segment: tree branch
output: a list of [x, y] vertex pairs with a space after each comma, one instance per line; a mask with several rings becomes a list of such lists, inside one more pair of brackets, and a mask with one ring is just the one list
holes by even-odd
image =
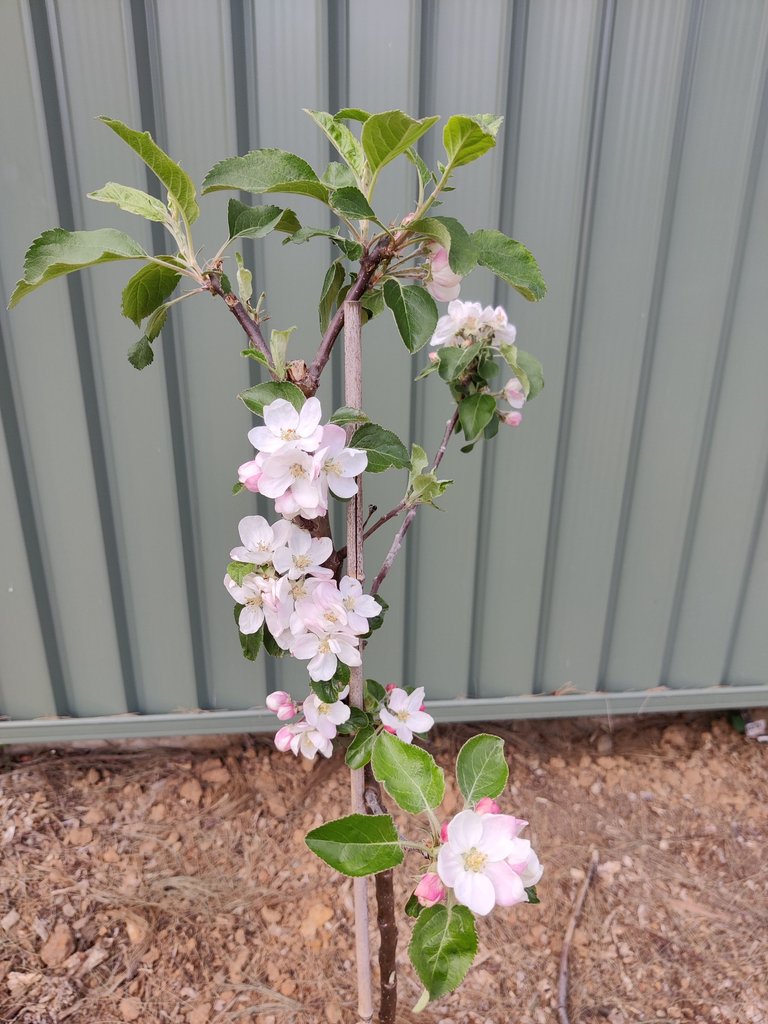
[[[375, 875], [375, 888], [377, 903], [377, 923], [380, 935], [380, 945], [378, 958], [380, 971], [380, 997], [379, 1024], [396, 1024], [397, 1008], [397, 977], [396, 962], [398, 929], [396, 920], [394, 886], [393, 882], [394, 872], [390, 869]], [[369, 765], [365, 769], [365, 794], [367, 807], [370, 813], [387, 814], [386, 808], [381, 804], [381, 791]]]
[[[393, 540], [384, 562], [374, 580], [371, 589], [371, 594], [375, 596], [380, 588], [383, 581], [388, 574], [402, 545], [404, 539], [417, 513], [419, 506], [415, 505], [408, 512]], [[447, 423], [442, 440], [431, 466], [431, 471], [435, 471], [439, 466], [445, 454], [448, 443], [458, 421], [458, 405]]]
[[[384, 240], [369, 254], [365, 254], [361, 262], [360, 273], [350, 289], [345, 301], [336, 311], [324, 335], [313, 362], [307, 373], [307, 380], [302, 390], [306, 393], [314, 394], [318, 386], [320, 376], [330, 357], [335, 342], [345, 322], [345, 308], [347, 303], [356, 302], [362, 297], [369, 285], [374, 273], [381, 262], [392, 255], [388, 245], [388, 240]], [[307, 387], [313, 389], [309, 393]]]
[[224, 300], [230, 310], [250, 340], [252, 347], [257, 348], [267, 359], [270, 372], [274, 375], [270, 349], [262, 334], [258, 323], [251, 318], [243, 304], [232, 292], [228, 293], [223, 290], [220, 280], [220, 274], [215, 271], [207, 275], [207, 289]]

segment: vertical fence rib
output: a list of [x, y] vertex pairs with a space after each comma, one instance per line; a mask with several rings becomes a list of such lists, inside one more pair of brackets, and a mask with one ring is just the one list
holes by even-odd
[[[714, 425], [719, 412], [720, 382], [726, 362], [746, 251], [746, 244], [751, 225], [754, 202], [768, 127], [768, 49], [763, 61], [762, 91], [755, 124], [734, 249], [734, 254], [723, 313], [717, 350], [713, 368], [707, 405], [709, 422], [705, 425], [697, 458], [689, 509], [662, 660], [660, 683], [666, 684], [672, 660], [684, 595], [714, 432]], [[750, 544], [756, 536], [753, 528]]]
[[617, 0], [603, 0], [596, 57], [582, 207], [568, 338], [562, 406], [558, 430], [556, 455], [551, 496], [533, 678], [533, 693], [542, 692], [544, 671], [556, 567], [571, 427], [575, 400], [579, 350], [584, 312], [594, 214], [597, 192], [616, 12]]
[[643, 437], [647, 406], [672, 234], [672, 225], [678, 189], [703, 9], [703, 0], [693, 0], [690, 6], [667, 173], [667, 178], [643, 349], [642, 359], [617, 530], [597, 677], [597, 690], [605, 690], [610, 647], [615, 623], [618, 596], [623, 570], [638, 467], [639, 455]]
[[[515, 0], [510, 21], [510, 51], [505, 105], [504, 138], [500, 180], [502, 184], [499, 206], [499, 225], [507, 233], [511, 233], [514, 214], [524, 86], [524, 74], [530, 0]], [[476, 545], [475, 572], [468, 670], [468, 696], [477, 698], [482, 695], [476, 673], [483, 641], [483, 626], [487, 599], [488, 565], [490, 545], [491, 511], [494, 493], [497, 446], [493, 444], [483, 444]], [[499, 278], [494, 278], [494, 305], [504, 304], [509, 289]]]
[[[173, 460], [182, 550], [188, 553], [184, 565], [196, 690], [198, 704], [201, 709], [211, 708], [205, 617], [203, 613], [201, 585], [196, 556], [198, 531], [195, 522], [194, 490], [189, 461], [176, 322], [172, 309], [163, 332], [163, 350], [167, 400], [173, 448]], [[142, 125], [162, 145], [166, 134], [162, 102], [163, 92], [156, 12], [152, 0], [129, 0], [136, 62], [139, 103]], [[156, 251], [162, 251], [165, 243], [161, 224], [152, 223], [152, 243]], [[147, 175], [148, 192], [162, 199], [159, 184], [148, 170]]]
[[[129, 615], [129, 604], [126, 594], [127, 574], [123, 572], [121, 535], [117, 523], [119, 513], [114, 504], [110, 483], [107, 444], [98, 395], [102, 391], [94, 351], [85, 283], [81, 274], [68, 275], [66, 283], [68, 290], [85, 419], [91, 457], [116, 638], [119, 655], [126, 709], [133, 712], [139, 709]], [[30, 16], [36, 53], [55, 199], [62, 227], [75, 231], [75, 204], [72, 191], [74, 170], [70, 163], [66, 141], [66, 103], [64, 72], [57, 44], [56, 8], [42, 3], [30, 4]]]

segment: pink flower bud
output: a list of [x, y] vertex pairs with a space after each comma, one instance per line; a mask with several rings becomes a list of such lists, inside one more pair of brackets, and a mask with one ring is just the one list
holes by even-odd
[[275, 691], [267, 696], [266, 701], [267, 708], [277, 715], [278, 719], [282, 721], [286, 721], [294, 717], [297, 713], [297, 709], [296, 705], [288, 693], [284, 691]]
[[487, 814], [499, 814], [501, 811], [500, 805], [494, 800], [488, 797], [484, 797], [479, 801], [475, 807], [475, 812], [480, 815]]
[[439, 362], [439, 357], [438, 353], [434, 352], [429, 352], [428, 357], [430, 363], [435, 364]]
[[397, 684], [393, 683], [389, 683], [391, 684], [386, 684], [385, 689], [386, 693], [391, 693], [393, 690], [397, 688]]
[[393, 735], [396, 735], [396, 729], [392, 727], [385, 725], [383, 725], [383, 730]]
[[512, 411], [501, 416], [502, 422], [509, 426], [514, 427], [519, 426], [522, 420], [522, 414], [517, 411]]
[[449, 822], [447, 821], [442, 824], [440, 832], [440, 839], [442, 843], [448, 842], [448, 826]]
[[414, 891], [414, 894], [421, 905], [425, 907], [430, 907], [441, 901], [445, 898], [445, 890], [439, 877], [436, 873], [428, 872], [423, 875]]
[[278, 730], [274, 738], [275, 747], [282, 752], [286, 752], [290, 750], [294, 736], [294, 732], [292, 728], [288, 726], [284, 726]]
[[258, 493], [258, 483], [262, 473], [262, 468], [256, 460], [243, 463], [238, 469], [238, 480], [251, 492]]

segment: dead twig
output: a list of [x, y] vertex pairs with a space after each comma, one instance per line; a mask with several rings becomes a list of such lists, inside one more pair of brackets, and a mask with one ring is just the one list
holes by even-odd
[[599, 854], [597, 849], [593, 849], [586, 876], [570, 917], [563, 944], [560, 961], [558, 984], [558, 1012], [560, 1024], [570, 1024], [567, 1007], [568, 1003], [568, 985], [569, 967], [568, 962], [570, 949], [576, 927], [581, 916], [587, 893], [596, 871], [599, 861]]

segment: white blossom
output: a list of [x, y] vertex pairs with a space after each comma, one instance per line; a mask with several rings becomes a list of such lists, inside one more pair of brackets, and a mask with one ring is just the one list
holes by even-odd
[[322, 430], [319, 425], [322, 414], [321, 405], [317, 398], [312, 397], [307, 400], [298, 412], [291, 403], [280, 398], [263, 407], [264, 426], [253, 427], [248, 434], [249, 441], [258, 451], [272, 453], [279, 451], [288, 446], [310, 452], [316, 451], [320, 441]]
[[380, 709], [380, 718], [382, 723], [397, 735], [403, 742], [411, 743], [414, 733], [422, 733], [428, 731], [434, 724], [434, 719], [422, 709], [425, 691], [423, 687], [416, 687], [410, 695], [403, 689], [394, 686], [389, 692], [387, 700], [387, 706]]

